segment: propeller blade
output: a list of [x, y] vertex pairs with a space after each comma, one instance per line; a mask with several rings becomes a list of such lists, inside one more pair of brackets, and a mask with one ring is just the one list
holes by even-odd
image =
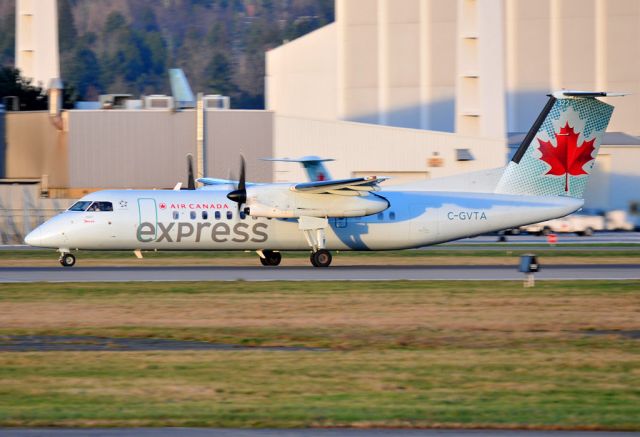
[[246, 191], [245, 169], [245, 160], [243, 155], [241, 155], [241, 164], [240, 177], [239, 181], [238, 190]]
[[187, 154], [188, 179], [188, 184], [187, 189], [190, 190], [196, 190], [195, 181], [193, 167], [193, 158], [192, 154]]
[[241, 154], [241, 161], [240, 178], [236, 189], [227, 194], [227, 198], [237, 203], [238, 205], [238, 210], [241, 210], [243, 204], [247, 202], [246, 182], [245, 161], [243, 156]]

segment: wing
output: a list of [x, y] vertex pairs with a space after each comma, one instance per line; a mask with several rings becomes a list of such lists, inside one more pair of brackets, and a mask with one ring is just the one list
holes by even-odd
[[332, 194], [357, 196], [367, 192], [380, 191], [379, 183], [380, 183], [390, 178], [386, 177], [369, 176], [369, 177], [354, 178], [348, 179], [323, 181], [311, 182], [298, 184], [290, 188], [295, 192], [300, 192], [318, 194]]

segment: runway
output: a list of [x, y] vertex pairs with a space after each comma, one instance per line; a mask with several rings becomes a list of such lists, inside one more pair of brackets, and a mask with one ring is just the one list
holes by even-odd
[[[0, 283], [31, 282], [103, 282], [160, 281], [164, 282], [179, 281], [266, 281], [287, 280], [291, 281], [380, 280], [522, 280], [523, 276], [515, 266], [337, 266], [324, 269], [311, 267], [283, 267], [267, 268], [259, 266], [253, 267], [188, 266], [146, 267], [85, 267], [77, 266], [72, 268], [54, 267], [0, 267]], [[623, 264], [610, 265], [560, 265], [542, 266], [541, 272], [535, 275], [536, 280], [619, 280], [640, 279], [640, 269], [639, 265]]]

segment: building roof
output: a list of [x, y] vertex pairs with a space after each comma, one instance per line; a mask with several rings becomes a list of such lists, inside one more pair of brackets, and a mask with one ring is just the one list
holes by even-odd
[[[621, 132], [606, 132], [601, 146], [623, 146], [640, 147], [640, 138], [632, 135]], [[508, 144], [509, 148], [518, 148], [526, 135], [526, 132], [508, 133]]]

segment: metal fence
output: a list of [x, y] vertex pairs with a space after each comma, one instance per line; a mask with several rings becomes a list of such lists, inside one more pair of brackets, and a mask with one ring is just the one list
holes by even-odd
[[67, 209], [74, 200], [66, 199], [41, 199], [39, 185], [31, 184], [27, 185], [13, 184], [13, 185], [0, 185], [0, 244], [24, 244], [24, 237], [37, 226], [55, 215]]

